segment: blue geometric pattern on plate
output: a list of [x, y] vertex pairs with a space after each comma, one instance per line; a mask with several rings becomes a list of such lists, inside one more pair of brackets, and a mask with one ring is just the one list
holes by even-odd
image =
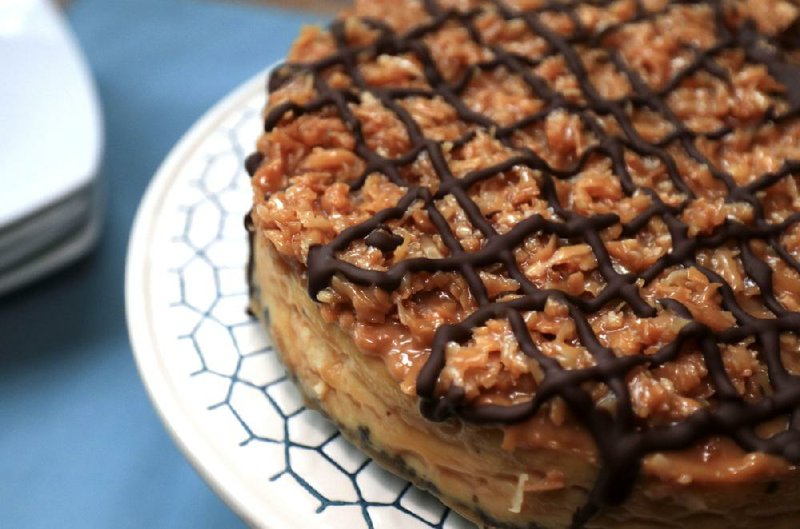
[[241, 428], [240, 446], [230, 445], [231, 451], [256, 445], [273, 448], [255, 452], [269, 459], [270, 470], [264, 477], [264, 486], [274, 486], [289, 498], [293, 508], [307, 509], [309, 527], [345, 527], [349, 529], [428, 528], [452, 529], [474, 527], [427, 493], [383, 470], [344, 439], [334, 426], [318, 413], [306, 408], [259, 324], [245, 313], [247, 294], [244, 272], [247, 248], [242, 222], [251, 195], [248, 177], [242, 168], [259, 126], [261, 97], [231, 112], [192, 158], [199, 159], [195, 176], [183, 182], [176, 216], [180, 230], [171, 240], [169, 251], [177, 264], [169, 270], [174, 293], [171, 309], [187, 330], [176, 337], [195, 354], [194, 367], [185, 373], [208, 387], [208, 412], [229, 414], [228, 422]]

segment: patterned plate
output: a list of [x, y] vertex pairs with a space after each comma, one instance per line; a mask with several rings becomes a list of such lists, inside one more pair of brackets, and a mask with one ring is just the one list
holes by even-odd
[[167, 428], [191, 462], [224, 500], [251, 525], [276, 529], [339, 528], [343, 529], [432, 528], [453, 529], [474, 527], [427, 494], [386, 472], [343, 439], [334, 426], [316, 412], [306, 409], [261, 327], [246, 314], [247, 294], [244, 271], [248, 251], [242, 220], [252, 196], [243, 163], [260, 130], [265, 72], [229, 95], [197, 123], [175, 147], [153, 179], [139, 209], [129, 247], [126, 283], [126, 300], [129, 331], [139, 371], [154, 404]]

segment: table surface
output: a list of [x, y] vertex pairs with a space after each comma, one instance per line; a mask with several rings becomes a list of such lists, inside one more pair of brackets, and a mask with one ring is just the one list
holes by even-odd
[[289, 1], [285, 0], [244, 0], [244, 1], [260, 3], [275, 6], [286, 6], [290, 4], [292, 9], [297, 9], [321, 13], [335, 13], [352, 4], [352, 0], [293, 0]]
[[239, 84], [283, 55], [302, 23], [322, 22], [321, 16], [248, 5], [196, 0], [73, 0], [67, 13], [94, 73], [105, 115], [106, 149], [101, 175], [107, 196], [104, 231], [96, 251], [85, 260], [37, 285], [0, 299], [0, 528], [236, 528], [244, 524], [219, 500], [178, 451], [155, 414], [136, 372], [125, 327], [123, 285], [126, 247], [133, 216], [149, 179], [172, 146], [202, 113]]

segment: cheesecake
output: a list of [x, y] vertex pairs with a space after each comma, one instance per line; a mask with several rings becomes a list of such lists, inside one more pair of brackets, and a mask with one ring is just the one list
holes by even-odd
[[326, 28], [304, 27], [282, 64], [270, 74], [263, 132], [246, 164], [254, 193], [249, 217], [251, 309], [271, 332], [283, 361], [309, 405], [329, 416], [347, 438], [389, 470], [413, 482], [480, 526], [504, 528], [794, 528], [800, 525], [800, 202], [800, 5], [786, 0], [602, 1], [498, 0], [359, 0]]

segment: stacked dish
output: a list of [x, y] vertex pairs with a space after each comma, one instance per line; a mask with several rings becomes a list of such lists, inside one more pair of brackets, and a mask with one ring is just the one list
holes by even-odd
[[21, 286], [85, 254], [97, 238], [99, 222], [96, 177], [102, 146], [102, 127], [99, 107], [93, 84], [78, 46], [57, 9], [45, 0], [26, 0], [0, 5], [0, 61], [11, 73], [0, 87], [0, 98], [4, 103], [0, 114], [3, 124], [0, 134], [0, 171], [4, 184], [0, 199], [0, 294]]

